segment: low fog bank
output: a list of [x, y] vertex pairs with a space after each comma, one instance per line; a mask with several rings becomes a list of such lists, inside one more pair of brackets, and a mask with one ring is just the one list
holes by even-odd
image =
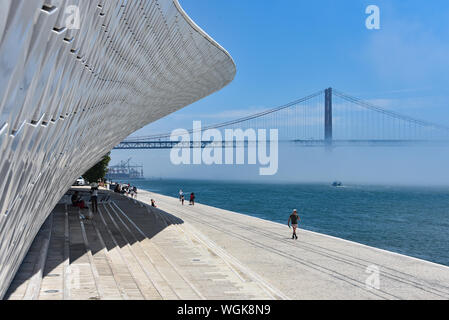
[[[300, 147], [287, 143], [281, 143], [279, 147], [279, 160], [277, 174], [270, 176], [259, 176], [259, 168], [264, 166], [259, 164], [251, 165], [246, 164], [242, 165], [204, 165], [173, 165], [170, 160], [170, 150], [113, 150], [111, 164], [115, 164], [132, 156], [132, 162], [144, 165], [144, 174], [148, 178], [205, 179], [254, 181], [263, 183], [276, 182], [305, 183], [329, 183], [338, 180], [346, 184], [423, 185], [449, 186], [449, 147], [341, 147], [330, 150], [322, 147]], [[247, 163], [247, 154], [244, 161]]]

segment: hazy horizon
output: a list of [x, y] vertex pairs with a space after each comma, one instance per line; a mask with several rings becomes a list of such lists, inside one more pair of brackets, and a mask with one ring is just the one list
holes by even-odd
[[[218, 92], [161, 119], [135, 132], [132, 136], [143, 136], [171, 131], [177, 128], [191, 129], [193, 120], [200, 120], [209, 124], [232, 120], [284, 104], [330, 86], [386, 109], [416, 118], [449, 126], [449, 92], [446, 87], [449, 80], [449, 47], [447, 40], [449, 33], [448, 4], [444, 0], [424, 4], [417, 0], [404, 2], [381, 0], [375, 2], [380, 11], [380, 30], [370, 30], [365, 27], [366, 7], [372, 3], [368, 1], [337, 2], [330, 0], [322, 0], [311, 2], [288, 0], [282, 2], [183, 0], [181, 4], [192, 19], [228, 51], [236, 62], [237, 74], [232, 83]], [[283, 148], [279, 149], [279, 171], [274, 177], [263, 177], [258, 175], [259, 166], [216, 166], [174, 166], [169, 163], [168, 150], [113, 150], [111, 163], [115, 164], [130, 157], [145, 166], [145, 175], [169, 178], [207, 179], [266, 182], [277, 181], [330, 183], [336, 179], [346, 183], [420, 185], [449, 185], [449, 148], [413, 147], [336, 148], [330, 153], [321, 148]]]
[[259, 176], [259, 165], [178, 165], [171, 164], [169, 154], [171, 150], [113, 150], [111, 164], [116, 164], [120, 161], [132, 158], [131, 162], [144, 165], [144, 177], [186, 179], [261, 182], [306, 183], [331, 183], [335, 181], [341, 181], [346, 184], [439, 186], [449, 186], [449, 170], [447, 170], [447, 159], [449, 159], [449, 148], [443, 147], [353, 147], [337, 148], [331, 151], [321, 148], [304, 148], [291, 145], [285, 146], [281, 144], [279, 150], [279, 169], [276, 175], [270, 176]]

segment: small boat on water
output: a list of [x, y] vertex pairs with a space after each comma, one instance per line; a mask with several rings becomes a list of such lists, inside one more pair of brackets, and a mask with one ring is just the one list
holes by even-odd
[[343, 186], [342, 182], [338, 181], [334, 181], [332, 184], [333, 187], [339, 187]]

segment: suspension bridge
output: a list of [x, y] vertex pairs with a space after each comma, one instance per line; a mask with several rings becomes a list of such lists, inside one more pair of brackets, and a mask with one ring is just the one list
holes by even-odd
[[[245, 117], [217, 124], [207, 125], [201, 128], [201, 132], [211, 129], [219, 130], [224, 138], [226, 129], [237, 130], [258, 129], [277, 129], [279, 141], [286, 141], [294, 143], [299, 146], [391, 146], [407, 146], [424, 144], [449, 145], [449, 127], [415, 118], [389, 110], [331, 88], [327, 88], [287, 104]], [[233, 141], [229, 142], [204, 140], [183, 142], [179, 141], [171, 141], [171, 132], [147, 136], [128, 138], [113, 149], [167, 149], [175, 147], [192, 148], [202, 148], [209, 146], [233, 147], [237, 144], [247, 145], [248, 141]], [[187, 131], [189, 135], [195, 133], [194, 129]]]

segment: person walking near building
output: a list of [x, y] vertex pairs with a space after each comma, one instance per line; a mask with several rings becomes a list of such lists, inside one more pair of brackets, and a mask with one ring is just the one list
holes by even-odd
[[91, 199], [92, 209], [92, 213], [98, 213], [98, 186], [92, 186], [91, 189]]
[[298, 239], [296, 232], [297, 226], [298, 228], [298, 223], [300, 220], [299, 215], [298, 217], [297, 211], [298, 210], [294, 209], [292, 214], [290, 216], [288, 220], [288, 225], [290, 229], [290, 222], [293, 229], [292, 239]]
[[184, 205], [184, 202], [185, 198], [183, 194], [181, 197], [181, 204]]

